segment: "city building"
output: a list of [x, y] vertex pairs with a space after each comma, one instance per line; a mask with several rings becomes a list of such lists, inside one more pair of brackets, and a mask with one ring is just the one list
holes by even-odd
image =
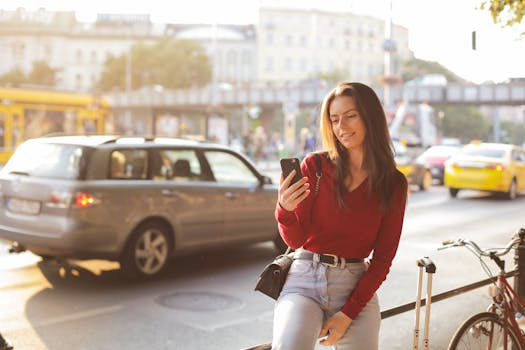
[[[345, 12], [330, 12], [312, 9], [266, 7], [261, 5], [258, 23], [253, 25], [205, 24], [164, 24], [152, 23], [148, 14], [99, 14], [95, 23], [82, 23], [77, 21], [74, 12], [50, 12], [45, 10], [27, 11], [22, 8], [12, 11], [0, 11], [0, 75], [17, 68], [28, 75], [35, 61], [45, 61], [51, 68], [58, 69], [57, 88], [89, 92], [102, 73], [107, 58], [128, 52], [134, 43], [151, 43], [163, 36], [199, 41], [212, 58], [214, 83], [223, 87], [262, 83], [300, 82], [330, 76], [375, 83], [384, 70], [383, 48], [384, 38], [384, 20]], [[393, 25], [393, 38], [396, 44], [395, 62], [399, 65], [413, 56], [408, 47], [408, 29], [397, 25]]]
[[[257, 34], [258, 74], [259, 81], [277, 83], [317, 80], [325, 76], [335, 77], [335, 80], [354, 80], [376, 85], [378, 78], [384, 71], [384, 63], [383, 44], [385, 40], [385, 20], [354, 14], [350, 12], [332, 12], [311, 8], [290, 8], [269, 6], [260, 8]], [[397, 72], [403, 62], [412, 58], [413, 54], [408, 47], [408, 29], [398, 25], [393, 25], [392, 36], [396, 47], [394, 59], [398, 66]]]
[[213, 82], [220, 88], [227, 89], [231, 86], [241, 87], [255, 81], [257, 72], [256, 35], [255, 25], [205, 24], [166, 24], [165, 34], [176, 39], [185, 39], [199, 42], [205, 49], [211, 59], [212, 65]]
[[52, 68], [57, 70], [57, 88], [67, 90], [74, 90], [78, 92], [90, 92], [103, 71], [105, 62], [110, 55], [119, 56], [127, 52], [132, 45], [137, 42], [152, 42], [162, 34], [163, 28], [151, 22], [148, 15], [99, 14], [96, 23], [81, 23], [77, 21], [74, 12], [50, 12], [43, 9], [36, 11], [28, 11], [20, 8], [15, 11], [0, 11], [0, 75], [18, 69], [25, 74], [30, 74], [34, 61], [44, 61]]

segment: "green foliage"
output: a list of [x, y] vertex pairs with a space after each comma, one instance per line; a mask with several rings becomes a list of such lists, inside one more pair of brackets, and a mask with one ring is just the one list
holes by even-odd
[[494, 23], [501, 23], [505, 26], [512, 26], [521, 22], [525, 14], [525, 0], [486, 0], [481, 3], [480, 8], [484, 10], [489, 10], [493, 19]]
[[518, 123], [507, 121], [501, 122], [501, 141], [506, 142], [512, 144], [520, 145], [525, 143], [525, 123]]
[[115, 89], [126, 89], [126, 67], [128, 63], [131, 68], [131, 81], [133, 89], [150, 85], [160, 85], [166, 88], [187, 88], [193, 86], [203, 86], [211, 81], [211, 64], [203, 48], [196, 42], [184, 40], [174, 41], [170, 38], [164, 38], [154, 45], [139, 44], [132, 47], [130, 59], [126, 54], [116, 57], [112, 56], [107, 59], [102, 75], [97, 85], [103, 91]]
[[440, 121], [440, 125], [441, 131], [444, 137], [453, 137], [461, 139], [464, 142], [469, 142], [473, 139], [489, 140], [492, 128], [490, 121], [480, 112], [478, 108], [470, 106], [449, 106], [441, 109], [444, 113], [443, 120]]
[[49, 66], [45, 61], [34, 61], [31, 72], [26, 76], [20, 69], [16, 68], [6, 73], [0, 77], [0, 84], [12, 85], [29, 84], [52, 86], [55, 86], [56, 82], [56, 73], [59, 69], [54, 69]]
[[416, 78], [426, 74], [442, 74], [446, 77], [448, 82], [464, 82], [464, 80], [440, 64], [436, 62], [423, 60], [414, 58], [405, 62], [402, 68], [402, 77], [405, 82]]
[[344, 81], [348, 81], [349, 79], [349, 74], [348, 70], [342, 69], [334, 69], [334, 70], [327, 72], [323, 72], [319, 73], [318, 78], [318, 79], [323, 80], [330, 84], [335, 84]]
[[23, 72], [20, 69], [16, 68], [0, 76], [0, 84], [9, 85], [15, 85], [27, 83], [27, 78]]
[[41, 85], [54, 86], [56, 83], [56, 74], [59, 69], [54, 69], [49, 66], [45, 61], [34, 61], [32, 69], [28, 76], [28, 82], [32, 84], [37, 84]]

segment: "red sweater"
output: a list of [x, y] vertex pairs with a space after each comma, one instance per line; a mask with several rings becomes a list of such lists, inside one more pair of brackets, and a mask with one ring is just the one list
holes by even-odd
[[276, 204], [276, 217], [281, 235], [286, 243], [292, 248], [303, 248], [316, 253], [333, 254], [348, 258], [367, 258], [373, 250], [373, 257], [370, 265], [350, 295], [342, 311], [353, 320], [374, 294], [381, 284], [385, 280], [398, 247], [403, 221], [407, 195], [406, 179], [399, 171], [394, 182], [393, 205], [391, 211], [384, 213], [380, 210], [378, 195], [368, 194], [368, 183], [367, 179], [351, 192], [346, 192], [344, 196], [345, 209], [340, 209], [337, 203], [337, 190], [335, 182], [335, 170], [327, 157], [322, 156], [322, 174], [317, 198], [314, 193], [316, 178], [316, 166], [314, 158], [310, 153], [303, 161], [301, 167], [303, 175], [309, 178], [311, 193], [294, 211], [288, 211]]

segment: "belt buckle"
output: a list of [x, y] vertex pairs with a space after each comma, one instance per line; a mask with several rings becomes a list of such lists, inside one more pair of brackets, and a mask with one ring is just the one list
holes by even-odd
[[339, 257], [337, 255], [331, 254], [323, 254], [323, 255], [332, 257], [333, 259], [333, 263], [322, 263], [325, 265], [330, 267], [334, 267], [334, 268], [338, 266], [339, 262]]

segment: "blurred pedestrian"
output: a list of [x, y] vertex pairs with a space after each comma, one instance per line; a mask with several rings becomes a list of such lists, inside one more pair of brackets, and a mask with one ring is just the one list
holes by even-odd
[[[301, 163], [303, 179], [290, 186], [294, 171], [286, 178], [281, 178], [276, 213], [280, 233], [285, 242], [295, 250], [294, 259], [285, 284], [274, 309], [273, 350], [313, 350], [319, 337], [328, 336], [320, 345], [329, 346], [336, 344], [338, 350], [377, 350], [380, 324], [380, 309], [376, 291], [385, 279], [397, 250], [403, 223], [407, 192], [406, 177], [396, 169], [391, 141], [383, 108], [375, 92], [363, 83], [340, 83], [324, 98], [320, 115], [320, 131], [324, 152], [320, 153], [322, 173], [316, 197], [311, 192], [317, 181], [317, 166], [313, 155], [309, 154]], [[363, 261], [373, 254], [369, 264]]]
[[254, 146], [254, 150], [255, 154], [254, 153], [256, 163], [258, 164], [263, 160], [265, 160], [265, 156], [266, 156], [265, 152], [268, 140], [267, 139], [267, 135], [263, 127], [262, 126], [258, 126], [255, 130], [253, 137]]

